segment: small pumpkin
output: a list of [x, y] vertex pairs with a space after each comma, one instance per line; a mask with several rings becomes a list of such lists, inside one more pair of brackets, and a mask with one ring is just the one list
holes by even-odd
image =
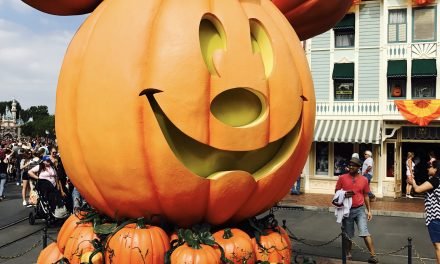
[[220, 257], [217, 251], [212, 247], [208, 245], [200, 245], [196, 247], [190, 246], [186, 243], [175, 249], [171, 256], [171, 263], [174, 264], [218, 264], [223, 263], [220, 261]]
[[[75, 228], [63, 230], [63, 234], [59, 234], [63, 239], [58, 246], [59, 247], [64, 249], [63, 254], [68, 260], [70, 264], [81, 264], [81, 256], [85, 253], [90, 251], [91, 252], [95, 251], [96, 245], [98, 238], [94, 231], [93, 227], [91, 223], [84, 223], [80, 224], [77, 224]], [[68, 239], [64, 239], [65, 236]], [[61, 244], [61, 242], [64, 243], [66, 244]]]
[[63, 258], [63, 255], [58, 248], [57, 244], [54, 242], [53, 242], [41, 251], [37, 260], [37, 264], [52, 264]]
[[278, 263], [291, 264], [291, 245], [290, 238], [289, 240], [286, 231], [279, 226], [275, 229], [271, 229], [265, 230], [265, 234], [261, 235], [258, 243], [255, 238], [252, 239], [254, 246], [254, 251], [256, 255], [256, 259], [259, 261], [266, 261], [272, 263]]
[[392, 90], [392, 96], [395, 97], [401, 97], [402, 95], [402, 88], [398, 85], [397, 85], [393, 87]]
[[250, 237], [246, 233], [239, 229], [235, 228], [225, 228], [225, 229], [218, 231], [213, 234], [214, 239], [218, 244], [224, 251], [225, 256], [228, 260], [232, 261], [231, 263], [251, 264], [255, 263], [255, 257], [254, 248]]
[[177, 232], [177, 240], [173, 240], [171, 243], [171, 249], [167, 252], [165, 262], [167, 264], [207, 264], [228, 263], [228, 261], [225, 257], [224, 251], [214, 239], [213, 235], [211, 234], [209, 225], [204, 224], [202, 225], [196, 225], [191, 228], [193, 229], [179, 229]]
[[150, 225], [145, 225], [142, 220], [137, 222], [129, 224], [123, 227], [108, 239], [105, 249], [105, 257], [106, 263], [116, 263], [147, 264], [164, 263], [165, 253], [170, 249], [170, 244], [168, 236], [165, 231], [158, 227]]
[[69, 236], [75, 228], [76, 228], [83, 217], [83, 214], [73, 214], [68, 217], [63, 224], [58, 234], [57, 239], [57, 244], [59, 245], [59, 249], [63, 254], [65, 246], [65, 245], [67, 241], [69, 238]]

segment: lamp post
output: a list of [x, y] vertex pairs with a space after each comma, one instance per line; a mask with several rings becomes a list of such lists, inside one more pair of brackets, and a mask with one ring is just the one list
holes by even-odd
[[46, 136], [46, 145], [48, 145], [48, 140], [49, 132], [46, 128], [45, 132]]

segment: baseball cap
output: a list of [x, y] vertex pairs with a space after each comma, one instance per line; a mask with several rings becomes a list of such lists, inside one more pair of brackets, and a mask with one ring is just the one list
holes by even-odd
[[42, 161], [51, 161], [49, 156], [47, 155], [46, 155], [42, 157]]

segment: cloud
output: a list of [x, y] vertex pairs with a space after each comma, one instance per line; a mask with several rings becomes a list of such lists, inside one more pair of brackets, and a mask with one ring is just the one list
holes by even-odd
[[16, 97], [24, 109], [36, 105], [47, 105], [52, 114], [55, 108], [55, 97], [57, 81], [63, 58], [68, 45], [76, 30], [83, 18], [74, 19], [72, 24], [72, 18], [66, 18], [66, 24], [59, 23], [62, 18], [41, 13], [24, 4], [18, 0], [0, 0], [0, 101], [6, 101]]

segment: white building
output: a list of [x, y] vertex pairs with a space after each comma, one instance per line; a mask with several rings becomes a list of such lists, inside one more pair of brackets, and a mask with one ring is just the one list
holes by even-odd
[[5, 112], [1, 114], [0, 125], [0, 139], [9, 138], [20, 138], [21, 128], [20, 128], [23, 123], [23, 121], [18, 117], [17, 119], [17, 110], [16, 106], [17, 104], [15, 100], [15, 98], [12, 102], [11, 108], [10, 110], [8, 106], [6, 106]]
[[[437, 73], [439, 55], [437, 50], [439, 43], [438, 37], [439, 21], [437, 17], [438, 7], [435, 1], [423, 6], [409, 0], [369, 0], [354, 6], [344, 18], [332, 29], [307, 41], [305, 46], [314, 82], [317, 102], [316, 109], [317, 114], [314, 141], [304, 172], [306, 193], [333, 193], [337, 177], [342, 172], [340, 160], [348, 160], [354, 152], [362, 154], [366, 150], [372, 150], [375, 163], [372, 190], [379, 197], [400, 197], [405, 187], [405, 169], [406, 153], [412, 150], [420, 161], [416, 177], [421, 181], [426, 174], [426, 163], [428, 159], [428, 152], [433, 150], [440, 159], [440, 110], [440, 88]], [[414, 120], [423, 113], [434, 112], [433, 120], [423, 126], [410, 122], [411, 118], [403, 116], [396, 105], [396, 100], [406, 103], [408, 115], [414, 115]]]

